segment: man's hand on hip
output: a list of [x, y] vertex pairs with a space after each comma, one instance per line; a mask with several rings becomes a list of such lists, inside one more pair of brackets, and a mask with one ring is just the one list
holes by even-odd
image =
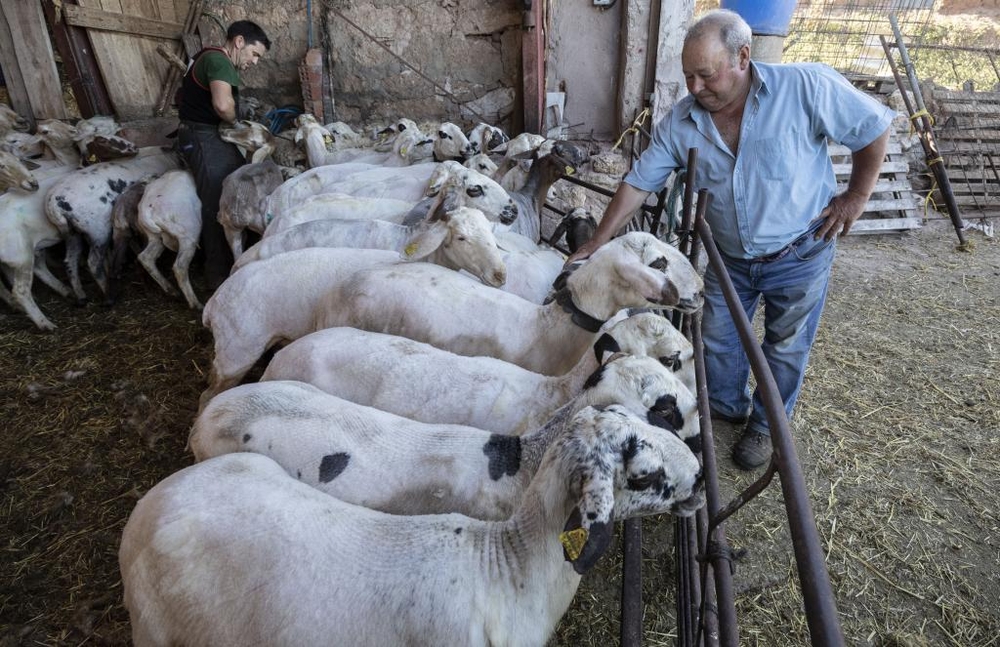
[[850, 191], [846, 191], [834, 197], [820, 215], [825, 221], [815, 234], [814, 239], [823, 238], [828, 241], [839, 235], [846, 235], [854, 223], [863, 213], [867, 201], [867, 197]]

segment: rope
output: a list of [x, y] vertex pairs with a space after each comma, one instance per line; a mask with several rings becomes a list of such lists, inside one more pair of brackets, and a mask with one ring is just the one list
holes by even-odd
[[611, 150], [614, 151], [618, 149], [622, 142], [626, 134], [637, 134], [640, 130], [645, 120], [649, 115], [650, 112], [648, 106], [637, 116], [630, 127], [623, 131], [614, 145]]
[[917, 131], [916, 124], [916, 120], [923, 117], [927, 117], [931, 126], [935, 125], [935, 120], [932, 114], [925, 108], [918, 111], [909, 117], [911, 123], [909, 133], [911, 135]]

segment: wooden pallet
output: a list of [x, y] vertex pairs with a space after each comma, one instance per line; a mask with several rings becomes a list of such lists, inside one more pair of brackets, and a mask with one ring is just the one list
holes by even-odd
[[[886, 158], [882, 164], [876, 186], [861, 217], [852, 227], [850, 233], [888, 233], [920, 228], [923, 220], [919, 210], [919, 199], [915, 194], [908, 176], [909, 165], [903, 154], [901, 144], [893, 132], [888, 143]], [[850, 150], [844, 146], [831, 144], [829, 148], [831, 159], [838, 184], [838, 192], [846, 189], [852, 167]]]

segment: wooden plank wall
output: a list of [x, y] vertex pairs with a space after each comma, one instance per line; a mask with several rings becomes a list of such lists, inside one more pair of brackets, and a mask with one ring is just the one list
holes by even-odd
[[[169, 65], [156, 51], [156, 47], [167, 40], [179, 39], [189, 0], [77, 0], [79, 7], [73, 19], [89, 22], [89, 33], [95, 55], [117, 115], [121, 119], [151, 117], [156, 102], [163, 90]], [[145, 36], [125, 32], [131, 30], [141, 31]]]
[[12, 106], [16, 111], [30, 120], [67, 117], [67, 113], [62, 97], [61, 84], [41, 5], [39, 1], [13, 0], [0, 0], [0, 65], [3, 69]]

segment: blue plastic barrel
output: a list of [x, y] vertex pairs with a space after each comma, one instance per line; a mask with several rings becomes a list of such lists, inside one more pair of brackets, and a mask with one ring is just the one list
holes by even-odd
[[744, 18], [751, 28], [754, 35], [787, 36], [789, 24], [796, 5], [796, 0], [721, 0], [721, 8], [734, 11]]

